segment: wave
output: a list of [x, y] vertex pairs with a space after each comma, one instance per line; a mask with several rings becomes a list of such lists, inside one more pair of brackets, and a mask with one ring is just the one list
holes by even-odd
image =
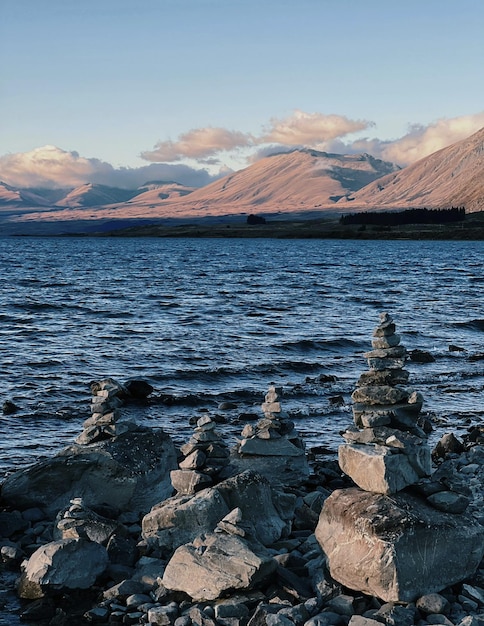
[[327, 351], [342, 348], [352, 348], [361, 347], [367, 344], [346, 338], [334, 338], [336, 339], [324, 340], [311, 340], [305, 339], [301, 340], [284, 342], [275, 348], [277, 348], [286, 350], [308, 352], [309, 351]]
[[460, 328], [465, 328], [473, 330], [482, 331], [484, 331], [484, 319], [472, 319], [474, 320], [470, 320], [463, 322], [455, 322], [451, 325], [457, 326]]

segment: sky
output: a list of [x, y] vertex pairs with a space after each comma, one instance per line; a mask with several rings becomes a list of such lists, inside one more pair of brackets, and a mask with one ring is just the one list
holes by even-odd
[[336, 153], [366, 153], [405, 166], [484, 127], [484, 0], [81, 0], [0, 0], [0, 180], [16, 187], [72, 187], [88, 182], [134, 188], [149, 180], [171, 180], [199, 187], [272, 153], [304, 146]]

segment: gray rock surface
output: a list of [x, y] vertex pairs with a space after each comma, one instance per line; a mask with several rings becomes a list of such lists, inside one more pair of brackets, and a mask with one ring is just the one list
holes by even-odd
[[44, 588], [57, 589], [89, 589], [104, 571], [108, 563], [107, 550], [100, 544], [83, 539], [65, 539], [49, 543], [36, 550], [25, 565], [19, 584], [18, 591], [20, 597], [30, 599], [42, 597], [44, 593]]
[[225, 591], [237, 589], [248, 589], [255, 584], [267, 578], [277, 567], [276, 561], [268, 554], [255, 553], [246, 541], [237, 536], [224, 533], [203, 535], [190, 544], [183, 545], [177, 549], [167, 565], [162, 580], [164, 586], [168, 589], [182, 591], [186, 593], [195, 600], [213, 600], [222, 595]]
[[81, 496], [88, 507], [106, 504], [120, 510], [147, 511], [156, 503], [171, 495], [172, 489], [169, 472], [176, 467], [176, 452], [171, 438], [161, 429], [155, 430], [141, 427], [135, 431], [89, 445], [74, 444], [65, 448], [55, 456], [9, 475], [2, 484], [2, 497], [6, 503], [20, 509], [40, 507], [54, 517], [60, 509], [68, 506], [71, 499]]
[[[318, 541], [327, 556], [329, 569], [334, 579], [352, 589], [376, 596], [386, 601], [411, 602], [424, 595], [439, 591], [473, 574], [478, 566], [484, 554], [484, 536], [481, 526], [470, 517], [440, 512], [426, 505], [423, 501], [406, 494], [398, 493], [390, 497], [363, 491], [357, 488], [334, 491], [325, 502], [315, 533]], [[449, 550], [449, 546], [458, 546], [459, 550]]]

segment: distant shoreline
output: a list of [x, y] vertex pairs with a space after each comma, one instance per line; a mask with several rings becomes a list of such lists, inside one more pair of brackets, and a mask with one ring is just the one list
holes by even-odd
[[145, 237], [212, 238], [267, 238], [290, 239], [310, 239], [401, 240], [484, 240], [484, 212], [469, 215], [463, 222], [444, 224], [416, 224], [397, 226], [374, 226], [342, 225], [338, 219], [292, 220], [269, 220], [264, 224], [250, 225], [246, 223], [231, 222], [226, 224], [200, 223], [173, 225], [168, 226], [157, 224], [135, 226], [107, 232], [92, 233], [88, 236], [105, 237]]

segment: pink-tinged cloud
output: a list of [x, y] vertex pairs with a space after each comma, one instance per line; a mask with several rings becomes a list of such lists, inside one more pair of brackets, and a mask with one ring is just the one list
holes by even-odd
[[188, 186], [199, 187], [206, 185], [220, 176], [211, 176], [206, 169], [198, 169], [182, 164], [152, 164], [136, 168], [115, 168], [110, 164], [95, 158], [81, 157], [76, 151], [66, 151], [54, 146], [47, 145], [24, 153], [8, 154], [0, 157], [0, 179], [12, 186], [22, 188], [42, 187], [49, 188], [65, 188], [76, 187], [86, 183], [96, 183], [124, 188], [137, 188], [149, 180], [175, 181]]
[[392, 141], [383, 141], [377, 138], [367, 138], [359, 139], [347, 144], [339, 140], [332, 142], [328, 148], [332, 151], [342, 153], [356, 153], [365, 152], [384, 160], [393, 162], [401, 166], [407, 166], [439, 150], [464, 139], [475, 133], [484, 126], [484, 112], [448, 119], [441, 119], [427, 126], [419, 125], [412, 125], [406, 135]]
[[289, 146], [300, 146], [315, 147], [340, 137], [366, 129], [374, 125], [372, 122], [364, 120], [351, 120], [344, 116], [331, 114], [327, 115], [320, 113], [307, 113], [296, 109], [292, 116], [282, 119], [273, 118], [264, 135], [260, 137], [258, 143], [274, 143]]
[[204, 159], [220, 152], [233, 150], [239, 148], [253, 145], [254, 141], [252, 136], [243, 132], [233, 131], [222, 128], [207, 127], [208, 128], [193, 129], [179, 136], [178, 141], [163, 141], [156, 144], [154, 150], [144, 152], [140, 155], [143, 159], [154, 162], [171, 162], [181, 160], [185, 158], [196, 159]]

